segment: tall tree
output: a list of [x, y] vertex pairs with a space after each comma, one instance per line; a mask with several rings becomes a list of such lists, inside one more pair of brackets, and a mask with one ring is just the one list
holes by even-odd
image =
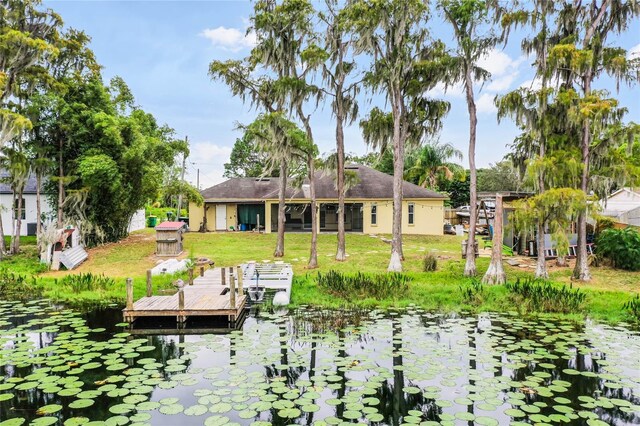
[[316, 43], [316, 35], [313, 28], [312, 19], [315, 11], [309, 0], [261, 0], [254, 5], [253, 28], [256, 33], [258, 41], [251, 54], [254, 61], [273, 73], [276, 77], [274, 84], [274, 94], [289, 115], [294, 116], [302, 123], [309, 146], [307, 161], [312, 209], [311, 240], [311, 254], [307, 268], [317, 268], [317, 251], [316, 247], [318, 228], [315, 194], [314, 162], [317, 155], [317, 149], [311, 149], [314, 145], [310, 114], [305, 109], [310, 101], [318, 103], [322, 94], [321, 90], [311, 82], [314, 72], [326, 59], [326, 54]]
[[394, 173], [393, 186], [393, 216], [391, 252], [388, 271], [402, 271], [403, 250], [402, 245], [402, 223], [403, 185], [405, 145], [418, 145], [425, 135], [436, 133], [441, 127], [441, 119], [449, 110], [449, 103], [426, 98], [425, 93], [437, 83], [436, 77], [440, 71], [436, 65], [442, 54], [442, 44], [430, 42], [426, 25], [428, 14], [428, 4], [419, 0], [358, 0], [348, 5], [347, 14], [351, 27], [358, 37], [354, 51], [368, 54], [373, 60], [371, 68], [365, 75], [365, 82], [372, 90], [382, 92], [391, 108], [388, 114], [375, 107], [361, 124], [366, 142], [383, 150], [390, 144], [393, 148]]
[[360, 81], [352, 81], [349, 76], [355, 72], [356, 64], [352, 53], [354, 38], [348, 31], [348, 21], [344, 13], [339, 7], [337, 0], [325, 0], [326, 8], [320, 15], [320, 19], [326, 25], [325, 36], [326, 42], [325, 49], [328, 53], [329, 59], [323, 64], [323, 77], [325, 84], [324, 92], [331, 98], [332, 113], [336, 121], [336, 166], [335, 170], [338, 196], [338, 224], [336, 261], [346, 261], [346, 245], [344, 215], [346, 186], [345, 185], [345, 163], [344, 126], [352, 124], [356, 120], [358, 111], [357, 97], [360, 87]]
[[239, 177], [258, 177], [263, 176], [267, 173], [271, 173], [271, 176], [278, 177], [277, 171], [266, 172], [265, 167], [266, 157], [257, 148], [253, 142], [246, 139], [243, 134], [243, 137], [236, 139], [230, 155], [229, 162], [224, 164], [224, 172], [223, 176], [228, 178]]
[[[560, 13], [559, 30], [569, 34], [552, 48], [549, 55], [549, 64], [570, 86], [559, 93], [559, 100], [568, 107], [568, 118], [580, 128], [580, 141], [581, 159], [583, 166], [579, 187], [586, 195], [590, 188], [590, 173], [592, 157], [591, 144], [605, 126], [620, 122], [625, 110], [618, 108], [618, 100], [608, 97], [608, 92], [593, 89], [594, 82], [607, 73], [618, 82], [629, 82], [637, 80], [640, 64], [640, 59], [628, 59], [626, 50], [609, 44], [608, 39], [625, 31], [632, 20], [640, 16], [640, 3], [636, 0], [587, 0], [564, 5]], [[577, 220], [578, 243], [576, 263], [572, 278], [582, 281], [588, 281], [592, 278], [588, 267], [587, 238], [587, 211], [580, 213]]]
[[484, 26], [490, 26], [489, 13], [489, 0], [440, 0], [438, 4], [446, 21], [450, 24], [453, 29], [455, 44], [455, 56], [451, 57], [450, 65], [445, 80], [447, 85], [461, 82], [464, 88], [469, 116], [469, 140], [468, 153], [470, 184], [470, 223], [467, 243], [466, 260], [464, 271], [464, 276], [473, 276], [477, 274], [475, 258], [475, 236], [477, 217], [477, 172], [475, 162], [477, 119], [477, 111], [475, 102], [474, 81], [483, 81], [489, 78], [489, 73], [477, 64], [496, 44], [498, 40], [490, 30], [486, 35], [479, 30]]
[[6, 147], [2, 152], [4, 162], [8, 171], [8, 181], [11, 187], [13, 195], [12, 200], [12, 224], [13, 226], [10, 245], [10, 250], [11, 254], [18, 254], [20, 250], [20, 240], [22, 220], [22, 212], [25, 206], [23, 204], [23, 193], [29, 177], [30, 169], [30, 165], [20, 141], [14, 141], [11, 147]]

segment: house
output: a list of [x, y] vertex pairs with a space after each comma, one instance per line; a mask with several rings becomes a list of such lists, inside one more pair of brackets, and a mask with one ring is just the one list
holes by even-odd
[[[17, 213], [21, 215], [22, 220], [21, 224], [20, 235], [36, 235], [37, 214], [36, 201], [36, 179], [35, 175], [30, 175], [27, 181], [23, 194], [22, 207], [18, 213], [17, 209], [17, 205], [14, 205], [13, 193], [10, 184], [4, 182], [9, 173], [3, 170], [0, 174], [0, 212], [3, 228], [5, 235], [12, 235], [14, 227], [14, 221], [17, 217]], [[41, 193], [41, 212], [47, 217], [52, 217], [52, 208], [45, 195]]]
[[640, 226], [640, 188], [635, 188], [625, 187], [613, 192], [607, 199], [603, 201], [602, 206], [603, 210], [601, 214], [612, 218], [621, 224]]
[[[199, 207], [192, 203], [189, 208], [190, 230], [205, 229], [209, 231], [238, 230], [253, 230], [259, 225], [266, 233], [277, 232], [279, 178], [233, 178], [202, 191], [204, 205]], [[350, 165], [345, 168], [356, 175], [356, 183], [345, 193], [345, 231], [372, 234], [392, 234], [393, 177], [364, 165]], [[433, 235], [443, 235], [444, 203], [446, 196], [405, 181], [403, 185], [402, 229], [404, 234]], [[320, 232], [337, 232], [338, 196], [333, 175], [329, 172], [318, 172], [316, 179], [316, 197], [319, 207], [318, 219]], [[309, 186], [306, 182], [301, 188], [287, 187], [285, 231], [311, 231], [311, 219]]]

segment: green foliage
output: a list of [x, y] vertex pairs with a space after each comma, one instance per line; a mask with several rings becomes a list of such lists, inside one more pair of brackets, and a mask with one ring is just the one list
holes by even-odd
[[318, 273], [316, 280], [318, 286], [325, 291], [339, 297], [347, 300], [373, 298], [379, 300], [389, 298], [400, 298], [408, 293], [410, 278], [405, 275], [397, 273], [376, 274], [366, 273], [346, 274], [332, 270], [326, 273]]
[[431, 272], [436, 270], [437, 268], [437, 257], [430, 253], [424, 256], [423, 261], [423, 271], [426, 272]]
[[259, 150], [255, 141], [243, 134], [244, 137], [236, 139], [232, 151], [230, 155], [229, 162], [224, 164], [224, 172], [223, 176], [228, 178], [237, 177], [259, 177], [268, 174], [269, 176], [278, 177], [278, 170], [267, 170], [265, 166], [266, 162], [266, 155]]
[[517, 191], [522, 189], [522, 184], [519, 176], [511, 161], [504, 160], [493, 164], [488, 168], [482, 168], [477, 170], [477, 187], [479, 192]]
[[623, 310], [627, 312], [635, 321], [640, 322], [640, 294], [636, 294], [636, 296], [627, 302], [623, 306]]
[[485, 289], [481, 281], [476, 279], [472, 279], [469, 283], [460, 285], [459, 289], [462, 295], [463, 302], [469, 304], [474, 305], [478, 305], [482, 303]]
[[11, 300], [30, 300], [42, 297], [44, 288], [41, 282], [36, 278], [14, 273], [4, 269], [0, 269], [0, 297]]
[[468, 205], [470, 197], [470, 185], [469, 174], [465, 172], [464, 178], [460, 179], [446, 180], [438, 182], [438, 191], [448, 194], [449, 199], [445, 201], [446, 205], [455, 208], [466, 205]]
[[[145, 208], [145, 216], [147, 217], [152, 216], [156, 216], [159, 221], [163, 221], [168, 218], [167, 213], [172, 213], [174, 216], [176, 212], [176, 208], [168, 207], [155, 207], [147, 205]], [[181, 209], [181, 216], [184, 217], [188, 215], [187, 209]]]
[[609, 261], [614, 268], [633, 271], [640, 271], [640, 233], [632, 227], [628, 227], [624, 229], [605, 229], [600, 235], [597, 240], [597, 255]]
[[105, 276], [89, 273], [82, 273], [78, 274], [70, 274], [56, 281], [55, 285], [59, 285], [76, 294], [85, 291], [105, 291], [113, 288], [116, 284], [113, 279]]
[[582, 308], [586, 299], [586, 293], [578, 289], [573, 289], [571, 284], [568, 288], [566, 285], [556, 286], [548, 282], [538, 280], [528, 277], [524, 279], [518, 278], [515, 283], [506, 283], [505, 286], [510, 292], [514, 302], [522, 311], [548, 312], [555, 313], [574, 313], [579, 312]]

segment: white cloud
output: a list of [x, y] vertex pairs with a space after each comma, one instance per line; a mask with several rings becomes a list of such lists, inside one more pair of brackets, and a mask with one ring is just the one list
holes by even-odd
[[476, 101], [477, 112], [480, 114], [489, 114], [496, 113], [497, 109], [494, 103], [495, 94], [484, 93]]
[[640, 44], [637, 45], [629, 49], [628, 54], [628, 58], [631, 59], [640, 59]]
[[478, 61], [478, 65], [488, 71], [491, 75], [490, 82], [487, 87], [488, 90], [499, 92], [505, 91], [509, 89], [518, 75], [520, 66], [526, 59], [525, 55], [514, 59], [501, 50], [493, 49]]
[[464, 87], [462, 83], [458, 83], [454, 85], [446, 87], [444, 83], [438, 83], [435, 87], [427, 92], [429, 96], [438, 97], [442, 97], [447, 96], [457, 98], [461, 98], [465, 96]]
[[205, 29], [200, 35], [210, 40], [214, 46], [230, 51], [236, 52], [246, 48], [250, 48], [256, 45], [256, 37], [255, 33], [251, 32], [247, 34], [243, 31], [236, 28], [227, 28], [223, 26], [211, 29]]
[[[190, 156], [188, 160], [195, 163], [193, 166], [200, 169], [200, 187], [204, 189], [219, 183], [225, 180], [223, 176], [224, 170], [224, 163], [228, 162], [232, 149], [231, 147], [218, 145], [213, 142], [204, 141], [190, 144]], [[192, 171], [190, 178], [195, 184], [196, 176]]]
[[529, 79], [522, 82], [519, 86], [521, 88], [528, 89], [536, 91], [541, 89], [542, 85], [542, 81], [537, 77], [533, 78], [535, 79]]

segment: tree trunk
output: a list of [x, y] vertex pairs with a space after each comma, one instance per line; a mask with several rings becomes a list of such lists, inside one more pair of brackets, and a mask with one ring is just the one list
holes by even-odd
[[543, 220], [539, 220], [537, 223], [537, 233], [536, 237], [537, 253], [537, 262], [536, 267], [535, 278], [542, 279], [548, 279], [548, 273], [546, 265], [546, 258], [544, 250], [545, 248], [544, 238], [545, 228], [545, 224]]
[[59, 159], [58, 192], [57, 220], [57, 226], [59, 230], [64, 226], [63, 209], [63, 205], [65, 198], [64, 185], [63, 181], [64, 177], [63, 158], [63, 143], [60, 137], [59, 144]]
[[314, 158], [310, 156], [308, 165], [309, 169], [309, 178], [311, 206], [311, 218], [312, 222], [311, 231], [311, 244], [309, 261], [307, 267], [309, 269], [314, 269], [318, 267], [317, 252], [317, 237], [318, 231], [317, 210], [317, 206], [315, 190], [315, 175]]
[[11, 253], [15, 255], [20, 252], [20, 237], [21, 231], [22, 217], [21, 213], [23, 205], [22, 204], [24, 186], [18, 190], [17, 194], [17, 198], [15, 202], [16, 207], [15, 212], [15, 224], [14, 233], [12, 237], [11, 246]]
[[475, 237], [477, 218], [477, 173], [475, 163], [475, 151], [476, 139], [477, 117], [476, 108], [473, 91], [473, 85], [470, 73], [467, 71], [466, 80], [466, 94], [469, 116], [469, 132], [470, 132], [468, 153], [470, 170], [470, 220], [466, 251], [466, 261], [464, 269], [464, 276], [471, 277], [476, 276], [477, 272], [475, 257]]
[[345, 168], [344, 139], [343, 122], [344, 118], [340, 109], [338, 109], [338, 113], [336, 115], [336, 143], [337, 165], [337, 178], [338, 200], [338, 222], [337, 245], [337, 250], [335, 259], [338, 261], [346, 261], [346, 250], [345, 227], [344, 219], [345, 199]]
[[[394, 165], [393, 188], [393, 212], [392, 235], [391, 253], [388, 271], [393, 272], [402, 272], [402, 262], [403, 258], [402, 247], [402, 203], [403, 195], [402, 191], [404, 167], [404, 142], [401, 137], [401, 119], [399, 111], [399, 107], [395, 107], [393, 117], [394, 121], [393, 144], [394, 153], [393, 154]], [[401, 100], [396, 98], [396, 105], [400, 104]]]
[[[587, 260], [587, 242], [586, 227], [587, 223], [586, 219], [586, 211], [579, 213], [577, 227], [577, 255], [575, 267], [573, 273], [573, 278], [580, 281], [590, 281], [591, 277]], [[582, 160], [583, 166], [580, 189], [586, 194], [588, 194], [589, 166], [590, 148], [590, 124], [588, 119], [585, 119], [582, 131], [582, 139], [581, 143], [582, 151]], [[584, 91], [585, 97], [590, 95], [591, 76], [588, 72], [584, 79]]]
[[502, 261], [503, 229], [503, 203], [501, 194], [497, 194], [494, 217], [494, 224], [491, 261], [488, 269], [483, 277], [482, 282], [486, 284], [504, 284], [506, 281], [506, 275], [504, 270]]
[[285, 202], [287, 179], [287, 163], [282, 160], [280, 167], [280, 178], [278, 213], [278, 226], [277, 239], [274, 257], [283, 257], [284, 255], [285, 220], [285, 209], [286, 207]]

